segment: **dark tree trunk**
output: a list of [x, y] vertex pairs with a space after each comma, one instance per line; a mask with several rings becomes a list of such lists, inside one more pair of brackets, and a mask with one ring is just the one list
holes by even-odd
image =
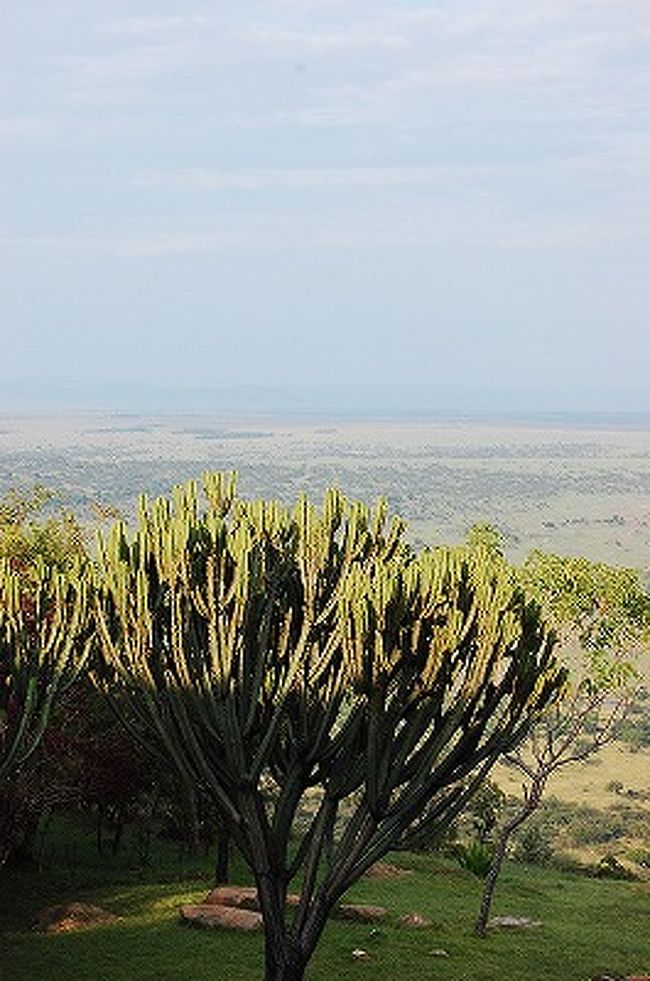
[[268, 874], [256, 877], [260, 907], [264, 919], [265, 937], [265, 981], [303, 981], [307, 964], [316, 942], [317, 936], [309, 947], [305, 943], [304, 931], [297, 935], [286, 923], [286, 889], [281, 879]]
[[266, 968], [265, 981], [302, 981], [309, 961], [319, 941], [325, 927], [330, 909], [320, 900], [316, 899], [308, 911], [300, 929], [284, 927], [283, 919], [281, 935], [278, 931], [277, 941], [273, 941], [272, 934], [266, 931], [265, 961]]
[[303, 981], [307, 963], [307, 959], [297, 943], [290, 942], [287, 937], [279, 950], [270, 941], [267, 934], [265, 958], [265, 981]]
[[261, 910], [264, 918], [265, 945], [264, 949], [265, 981], [303, 981], [309, 960], [323, 931], [327, 918], [327, 912], [324, 904], [316, 900], [309, 910], [305, 919], [300, 927], [287, 925], [285, 916], [286, 896], [286, 888], [281, 884], [283, 879], [266, 875], [257, 877], [257, 887]]

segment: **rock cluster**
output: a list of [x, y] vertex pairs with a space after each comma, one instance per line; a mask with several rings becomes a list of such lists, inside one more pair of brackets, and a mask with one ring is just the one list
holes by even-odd
[[[247, 887], [226, 885], [215, 888], [206, 896], [202, 903], [185, 905], [180, 908], [181, 919], [188, 924], [203, 927], [223, 927], [248, 932], [262, 929], [263, 924], [256, 887]], [[342, 919], [362, 923], [378, 923], [386, 917], [386, 911], [383, 907], [358, 904], [342, 904], [337, 907], [334, 915]], [[296, 906], [301, 898], [295, 894], [288, 894], [287, 899], [288, 906]]]

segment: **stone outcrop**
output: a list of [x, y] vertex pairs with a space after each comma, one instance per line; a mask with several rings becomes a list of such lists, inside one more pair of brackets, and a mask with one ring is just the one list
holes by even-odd
[[251, 910], [259, 911], [259, 904], [256, 886], [244, 886], [222, 885], [211, 890], [203, 901], [203, 905], [214, 905]]
[[403, 868], [389, 863], [377, 862], [364, 874], [369, 877], [383, 880], [387, 879], [400, 878], [407, 876], [412, 875], [412, 870]]
[[490, 919], [487, 924], [488, 928], [519, 929], [527, 929], [541, 926], [543, 922], [525, 917], [507, 916], [498, 916]]
[[[217, 905], [259, 911], [260, 908], [256, 886], [244, 886], [222, 885], [211, 890], [203, 901], [203, 905]], [[286, 898], [287, 905], [291, 907], [298, 905], [300, 899], [300, 895], [289, 893]]]
[[[212, 889], [201, 903], [184, 905], [180, 910], [181, 918], [184, 922], [203, 927], [219, 927], [247, 931], [262, 929], [263, 922], [260, 910], [257, 889], [253, 886], [243, 886], [223, 885]], [[332, 914], [337, 918], [360, 923], [373, 924], [385, 920], [387, 913], [383, 907], [360, 904], [340, 904]], [[287, 906], [296, 906], [300, 900], [300, 895], [290, 893], [287, 897]]]
[[400, 917], [399, 921], [399, 925], [407, 928], [420, 929], [432, 926], [430, 919], [416, 912], [410, 912]]
[[383, 921], [386, 917], [387, 913], [386, 909], [380, 906], [376, 906], [360, 904], [340, 904], [333, 913], [336, 918], [359, 923], [375, 923]]
[[223, 928], [247, 932], [253, 932], [261, 930], [263, 926], [262, 914], [249, 909], [221, 905], [214, 904], [188, 904], [180, 907], [180, 915], [183, 922], [193, 926], [205, 928]]

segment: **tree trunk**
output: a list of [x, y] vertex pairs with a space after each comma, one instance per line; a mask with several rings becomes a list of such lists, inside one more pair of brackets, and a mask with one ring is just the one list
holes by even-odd
[[501, 871], [508, 843], [513, 833], [536, 809], [541, 799], [546, 780], [540, 782], [534, 781], [523, 807], [514, 817], [501, 828], [496, 840], [493, 858], [488, 872], [485, 879], [481, 903], [475, 926], [475, 934], [484, 938], [490, 913], [497, 881]]
[[280, 879], [270, 874], [256, 876], [259, 902], [264, 921], [265, 937], [265, 981], [302, 981], [308, 958], [298, 940], [287, 927], [285, 919], [286, 890]]
[[322, 897], [316, 898], [309, 908], [307, 916], [301, 926], [286, 924], [286, 887], [281, 880], [267, 874], [256, 878], [261, 911], [264, 919], [265, 937], [265, 981], [303, 981], [307, 966], [325, 927], [332, 904], [324, 901]]
[[500, 874], [508, 842], [516, 826], [511, 826], [512, 822], [502, 829], [497, 838], [493, 858], [488, 872], [485, 878], [481, 904], [475, 926], [475, 933], [479, 936], [485, 936], [486, 927], [490, 912], [497, 881]]
[[305, 971], [307, 963], [307, 959], [298, 944], [285, 937], [284, 942], [279, 949], [275, 945], [270, 939], [267, 932], [265, 954], [265, 981], [303, 981]]

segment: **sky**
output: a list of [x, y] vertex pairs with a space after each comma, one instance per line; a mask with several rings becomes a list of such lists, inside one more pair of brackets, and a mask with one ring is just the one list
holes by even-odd
[[639, 0], [222, 0], [4, 0], [0, 14], [0, 409], [96, 407], [184, 410], [292, 408], [303, 411], [561, 411], [650, 412], [650, 3]]

